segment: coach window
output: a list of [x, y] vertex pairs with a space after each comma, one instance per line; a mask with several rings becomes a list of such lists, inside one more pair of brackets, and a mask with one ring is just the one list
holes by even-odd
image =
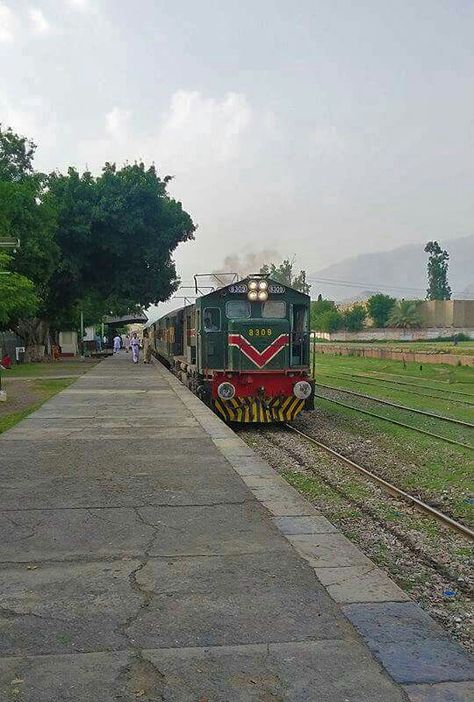
[[286, 303], [283, 301], [268, 301], [262, 304], [262, 318], [282, 319], [286, 318]]
[[221, 329], [221, 323], [220, 308], [205, 308], [203, 316], [204, 332], [219, 332]]
[[246, 300], [231, 300], [226, 303], [226, 315], [228, 319], [235, 319], [250, 318], [251, 312], [250, 303]]

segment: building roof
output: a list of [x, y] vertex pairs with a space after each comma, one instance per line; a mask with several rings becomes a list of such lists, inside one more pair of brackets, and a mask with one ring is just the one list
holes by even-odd
[[138, 323], [145, 323], [148, 321], [148, 317], [143, 313], [137, 312], [137, 313], [120, 316], [108, 316], [104, 317], [104, 323], [110, 325], [118, 325]]

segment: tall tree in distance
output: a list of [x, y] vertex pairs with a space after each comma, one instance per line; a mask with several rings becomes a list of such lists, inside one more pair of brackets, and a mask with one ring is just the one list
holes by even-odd
[[294, 264], [294, 260], [285, 259], [281, 264], [277, 265], [273, 263], [262, 266], [260, 270], [260, 273], [267, 275], [274, 280], [301, 292], [309, 294], [311, 285], [306, 282], [306, 273], [303, 269], [297, 274], [293, 272]]
[[426, 244], [424, 251], [429, 254], [427, 269], [428, 269], [428, 279], [427, 300], [447, 300], [451, 299], [451, 289], [448, 283], [447, 276], [449, 255], [446, 250], [442, 250], [437, 241], [431, 241]]

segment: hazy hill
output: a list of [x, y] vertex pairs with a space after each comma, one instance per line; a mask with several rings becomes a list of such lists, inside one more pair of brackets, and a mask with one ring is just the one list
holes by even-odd
[[[338, 301], [353, 299], [364, 299], [373, 292], [382, 291], [397, 297], [424, 299], [426, 293], [427, 281], [426, 265], [428, 260], [422, 243], [400, 247], [386, 252], [368, 253], [346, 259], [308, 275], [312, 285], [311, 294], [313, 300], [320, 293], [326, 298]], [[453, 298], [474, 298], [474, 235], [438, 242], [450, 255], [448, 278], [453, 294]], [[338, 281], [340, 284], [333, 284], [328, 281]]]

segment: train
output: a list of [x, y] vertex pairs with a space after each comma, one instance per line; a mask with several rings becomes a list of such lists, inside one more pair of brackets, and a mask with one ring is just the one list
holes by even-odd
[[195, 303], [185, 305], [161, 317], [147, 328], [155, 356], [163, 363], [194, 393], [228, 423], [263, 423], [292, 422], [302, 410], [312, 410], [314, 406], [314, 383], [310, 371], [310, 297], [263, 274], [255, 274], [196, 297]]

